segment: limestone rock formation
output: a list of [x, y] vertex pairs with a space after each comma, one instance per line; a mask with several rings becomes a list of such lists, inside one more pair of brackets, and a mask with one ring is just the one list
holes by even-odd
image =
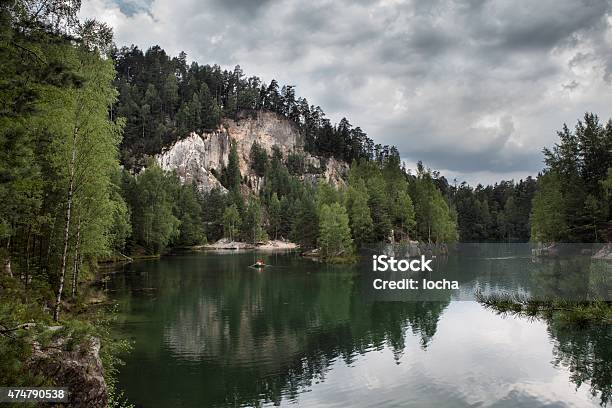
[[222, 130], [200, 135], [192, 133], [186, 138], [179, 141], [156, 157], [158, 163], [163, 170], [175, 170], [183, 183], [190, 183], [194, 180], [200, 189], [207, 192], [216, 187], [225, 190], [213, 173], [220, 174], [223, 167], [227, 165], [230, 146], [229, 134]]
[[195, 181], [201, 191], [207, 192], [217, 187], [225, 191], [219, 180], [222, 170], [228, 163], [231, 142], [236, 142], [241, 174], [246, 177], [249, 186], [255, 191], [259, 191], [262, 180], [250, 168], [250, 150], [255, 141], [271, 155], [274, 147], [278, 148], [285, 159], [293, 152], [304, 154], [307, 171], [302, 177], [305, 181], [314, 182], [321, 178], [335, 185], [343, 184], [349, 168], [347, 164], [332, 158], [327, 159], [313, 156], [303, 151], [303, 139], [295, 123], [276, 113], [265, 111], [240, 112], [236, 120], [224, 119], [220, 127], [214, 131], [201, 134], [193, 133], [167, 148], [155, 158], [157, 162], [164, 170], [175, 170], [183, 183]]

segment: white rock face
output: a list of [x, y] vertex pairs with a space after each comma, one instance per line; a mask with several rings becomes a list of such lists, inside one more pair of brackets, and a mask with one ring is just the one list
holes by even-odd
[[176, 142], [173, 146], [156, 156], [156, 161], [163, 170], [175, 170], [183, 183], [190, 183], [194, 180], [201, 191], [207, 192], [216, 187], [226, 190], [212, 173], [213, 170], [220, 175], [222, 167], [227, 165], [230, 146], [228, 133], [221, 131], [199, 135], [194, 132], [186, 138]]
[[286, 158], [290, 152], [303, 149], [303, 141], [298, 129], [295, 124], [284, 117], [273, 112], [261, 111], [251, 113], [247, 112], [243, 113], [239, 116], [237, 121], [231, 120], [225, 120], [222, 125], [237, 144], [239, 156], [239, 163], [241, 174], [249, 174], [249, 156], [252, 145], [256, 141], [261, 146], [271, 155], [273, 146], [277, 146]]
[[[231, 140], [237, 144], [240, 171], [242, 175], [247, 177], [253, 190], [259, 191], [262, 180], [251, 171], [249, 157], [252, 145], [256, 141], [271, 155], [273, 146], [279, 147], [285, 159], [292, 151], [303, 152], [303, 141], [298, 129], [291, 121], [273, 112], [241, 112], [237, 120], [225, 119], [217, 130], [200, 135], [195, 132], [166, 149], [156, 157], [156, 162], [165, 170], [175, 170], [183, 183], [195, 181], [201, 191], [208, 192], [216, 187], [226, 191], [215, 175], [220, 176], [223, 167], [227, 166]], [[321, 177], [335, 185], [344, 185], [343, 179], [348, 171], [348, 164], [332, 159], [326, 160], [306, 154], [306, 161], [311, 168], [319, 170], [317, 173], [305, 174], [303, 178], [314, 181]], [[321, 171], [325, 163], [325, 172]]]

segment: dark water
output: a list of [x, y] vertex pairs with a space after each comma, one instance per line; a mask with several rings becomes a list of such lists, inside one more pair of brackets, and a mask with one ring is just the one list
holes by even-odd
[[[326, 406], [477, 407], [574, 407], [605, 406], [611, 395], [612, 373], [612, 330], [606, 326], [575, 327], [565, 323], [499, 316], [470, 299], [474, 290], [510, 290], [531, 293], [551, 287], [549, 275], [555, 275], [554, 268], [535, 264], [521, 251], [513, 256], [490, 256], [450, 257], [435, 266], [445, 278], [460, 280], [460, 291], [440, 291], [417, 300], [388, 302], [375, 301], [365, 292], [363, 276], [369, 272], [369, 262], [355, 266], [325, 266], [288, 254], [229, 254], [197, 253], [132, 264], [113, 276], [110, 286], [123, 311], [119, 329], [134, 341], [134, 349], [126, 358], [118, 380], [128, 399], [138, 407], [187, 407], [287, 405], [314, 407]], [[248, 267], [258, 256], [273, 266], [261, 272]], [[581, 289], [584, 284], [573, 282], [569, 287]]]

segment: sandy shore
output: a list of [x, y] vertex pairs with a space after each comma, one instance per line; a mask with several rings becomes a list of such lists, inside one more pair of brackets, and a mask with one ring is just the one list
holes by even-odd
[[298, 248], [298, 245], [292, 242], [286, 241], [276, 240], [272, 240], [265, 243], [265, 244], [258, 245], [254, 248], [261, 250], [292, 250]]
[[252, 244], [229, 240], [224, 238], [212, 244], [201, 245], [194, 249], [223, 250], [250, 250], [254, 249], [261, 250], [291, 250], [298, 248], [297, 244], [291, 242], [279, 240], [273, 240], [258, 244]]

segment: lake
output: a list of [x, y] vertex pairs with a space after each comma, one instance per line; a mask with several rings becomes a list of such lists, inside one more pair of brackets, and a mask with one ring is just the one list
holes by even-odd
[[[436, 259], [435, 274], [460, 281], [460, 290], [437, 291], [401, 299], [376, 298], [366, 286], [372, 273], [368, 255], [360, 265], [330, 266], [304, 259], [293, 253], [192, 253], [133, 263], [111, 276], [109, 292], [120, 304], [118, 330], [133, 341], [134, 349], [124, 357], [126, 364], [120, 369], [119, 384], [129, 401], [139, 407], [220, 407], [247, 406], [354, 407], [577, 407], [604, 406], [611, 396], [612, 372], [612, 328], [603, 324], [579, 328], [560, 322], [501, 316], [473, 301], [473, 291], [513, 291], [530, 294], [549, 287], [550, 276], [555, 276], [555, 288], [562, 287], [554, 268], [532, 261], [528, 251], [501, 249]], [[271, 266], [261, 271], [248, 267], [259, 257]]]

